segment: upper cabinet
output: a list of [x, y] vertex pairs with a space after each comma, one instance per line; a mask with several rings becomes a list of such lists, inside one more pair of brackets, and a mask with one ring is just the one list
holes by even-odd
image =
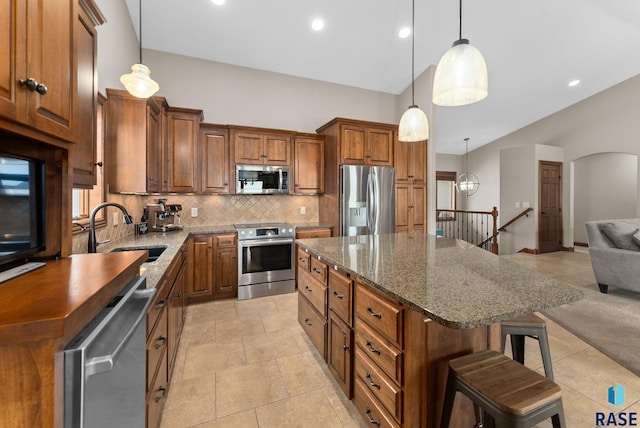
[[106, 117], [106, 131], [105, 135], [107, 168], [108, 175], [107, 180], [110, 192], [135, 193], [159, 192], [164, 190], [164, 186], [162, 174], [163, 110], [155, 98], [141, 99], [130, 95], [127, 91], [107, 88]]
[[291, 134], [285, 132], [281, 133], [258, 129], [243, 129], [234, 127], [231, 131], [231, 136], [234, 149], [234, 159], [236, 164], [280, 165], [291, 166], [292, 141], [293, 139]]
[[336, 157], [337, 164], [373, 165], [384, 166], [394, 166], [394, 144], [396, 139], [397, 129], [396, 125], [369, 122], [340, 118], [336, 118], [319, 128], [317, 132], [328, 136], [331, 142], [327, 150], [337, 150]]
[[229, 131], [226, 127], [222, 126], [207, 124], [202, 124], [200, 134], [199, 154], [200, 178], [200, 193], [224, 194], [228, 194], [230, 190], [229, 182], [230, 178], [230, 165], [229, 152], [230, 148], [229, 139]]
[[[77, 127], [85, 120], [95, 119], [95, 105], [97, 93], [95, 86], [95, 34], [92, 27], [105, 21], [91, 0], [0, 0], [0, 27], [4, 33], [0, 40], [0, 119], [6, 119], [7, 128], [19, 133], [31, 133], [35, 131], [70, 142], [76, 142], [81, 134]], [[92, 117], [86, 117], [83, 107], [88, 107]], [[89, 106], [86, 97], [94, 102]]]
[[294, 144], [294, 181], [293, 194], [320, 194], [324, 192], [324, 136], [318, 135], [300, 135], [295, 137]]
[[426, 183], [426, 156], [427, 150], [426, 141], [416, 142], [398, 142], [396, 144], [396, 155], [395, 159], [396, 181], [403, 182]]
[[167, 183], [166, 192], [194, 192], [198, 190], [199, 186], [197, 179], [198, 144], [200, 135], [200, 123], [203, 118], [202, 110], [189, 109], [169, 107], [166, 111], [166, 154], [167, 170], [165, 175]]

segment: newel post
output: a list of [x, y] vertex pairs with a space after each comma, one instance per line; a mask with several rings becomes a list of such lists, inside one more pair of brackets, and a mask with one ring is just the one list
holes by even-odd
[[497, 224], [498, 212], [497, 207], [493, 207], [491, 214], [493, 218], [493, 229], [492, 242], [491, 249], [492, 253], [493, 253], [497, 255], [499, 254], [499, 248], [497, 240], [498, 232]]

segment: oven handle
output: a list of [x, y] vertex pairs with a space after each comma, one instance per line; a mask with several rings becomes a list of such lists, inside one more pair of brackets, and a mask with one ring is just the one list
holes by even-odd
[[238, 241], [240, 247], [259, 246], [265, 246], [270, 245], [275, 243], [290, 244], [294, 243], [294, 238], [279, 238], [275, 239], [270, 239], [250, 240]]

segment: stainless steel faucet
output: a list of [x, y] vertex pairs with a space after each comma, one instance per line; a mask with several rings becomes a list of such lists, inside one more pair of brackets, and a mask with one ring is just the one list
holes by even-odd
[[98, 243], [96, 240], [95, 225], [95, 217], [98, 211], [103, 208], [109, 206], [113, 206], [120, 209], [123, 212], [125, 224], [132, 224], [133, 220], [127, 211], [125, 207], [119, 204], [110, 202], [105, 202], [96, 206], [92, 211], [90, 215], [89, 231], [88, 244], [88, 253], [96, 253], [96, 249], [99, 244], [104, 243], [110, 241], [106, 241]]

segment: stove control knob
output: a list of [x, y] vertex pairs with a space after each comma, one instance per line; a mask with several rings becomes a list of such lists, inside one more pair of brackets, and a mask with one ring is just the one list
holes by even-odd
[[287, 229], [286, 228], [282, 228], [281, 232], [284, 234], [285, 232], [286, 234]]
[[243, 236], [245, 235], [245, 231], [243, 229], [241, 232], [240, 230], [240, 235]]
[[253, 230], [251, 230], [250, 232], [249, 230], [249, 235], [253, 235]]
[[293, 228], [289, 228], [288, 231], [289, 233], [293, 233]]

